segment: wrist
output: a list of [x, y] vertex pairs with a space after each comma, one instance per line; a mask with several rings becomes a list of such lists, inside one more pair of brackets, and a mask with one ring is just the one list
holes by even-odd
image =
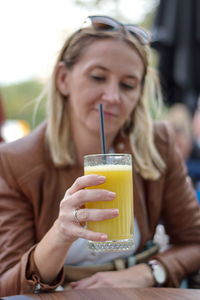
[[61, 270], [64, 264], [65, 259], [67, 251], [70, 245], [58, 243], [59, 240], [55, 234], [53, 227], [45, 234], [45, 235], [37, 245], [35, 248], [33, 255], [33, 259], [39, 275], [42, 282], [47, 284], [51, 284], [55, 281]]
[[144, 267], [143, 272], [143, 276], [145, 280], [145, 287], [153, 287], [155, 284], [154, 276], [153, 276], [152, 272], [147, 263], [142, 263], [141, 265], [145, 266]]

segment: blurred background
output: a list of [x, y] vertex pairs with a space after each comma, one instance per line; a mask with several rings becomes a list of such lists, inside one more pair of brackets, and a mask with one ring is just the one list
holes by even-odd
[[[0, 88], [1, 100], [4, 112], [1, 113], [0, 122], [2, 123], [4, 119], [9, 120], [9, 124], [1, 130], [9, 141], [19, 137], [19, 132], [21, 127], [27, 134], [28, 128], [32, 129], [38, 125], [45, 117], [45, 99], [40, 103], [34, 121], [33, 118], [33, 113], [36, 101], [35, 100], [40, 94], [50, 75], [52, 66], [59, 50], [66, 37], [73, 31], [81, 26], [84, 20], [88, 15], [97, 14], [104, 14], [112, 16], [122, 21], [141, 25], [147, 28], [151, 28], [156, 8], [159, 2], [156, 0], [28, 0], [0, 0], [0, 7], [1, 14], [0, 23], [0, 35], [1, 39], [0, 58]], [[15, 124], [16, 131], [17, 125], [13, 120], [23, 120], [17, 132], [13, 130], [12, 124]]]

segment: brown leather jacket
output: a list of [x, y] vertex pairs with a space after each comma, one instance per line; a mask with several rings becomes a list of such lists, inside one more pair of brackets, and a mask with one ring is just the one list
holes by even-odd
[[[83, 174], [82, 166], [78, 166], [62, 168], [55, 168], [51, 160], [45, 140], [45, 125], [41, 125], [28, 136], [20, 140], [0, 146], [0, 296], [33, 292], [39, 278], [32, 256], [35, 245], [39, 242], [52, 225], [58, 216], [59, 204], [67, 188], [71, 186], [77, 177]], [[179, 286], [179, 282], [186, 276], [200, 267], [200, 210], [189, 180], [186, 176], [186, 170], [178, 152], [175, 148], [175, 143], [173, 135], [167, 124], [160, 122], [155, 127], [155, 142], [167, 166], [161, 177], [157, 181], [145, 180], [135, 171], [134, 178], [134, 197], [135, 215], [137, 219], [141, 235], [140, 252], [146, 241], [152, 239], [157, 224], [161, 218], [165, 224], [167, 232], [170, 236], [170, 242], [173, 246], [168, 250], [159, 254], [155, 257], [164, 264], [168, 272], [169, 279], [166, 286]], [[130, 153], [129, 141], [125, 139], [115, 143], [115, 152], [121, 152]], [[62, 271], [54, 285], [50, 286], [41, 283], [42, 289], [53, 289], [63, 281]]]

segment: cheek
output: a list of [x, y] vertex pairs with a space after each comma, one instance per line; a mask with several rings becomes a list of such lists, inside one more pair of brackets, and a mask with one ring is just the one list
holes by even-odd
[[128, 99], [128, 101], [126, 101], [126, 105], [124, 106], [126, 106], [126, 110], [128, 113], [129, 114], [134, 110], [140, 100], [140, 95], [138, 92], [137, 97], [135, 94], [135, 96]]

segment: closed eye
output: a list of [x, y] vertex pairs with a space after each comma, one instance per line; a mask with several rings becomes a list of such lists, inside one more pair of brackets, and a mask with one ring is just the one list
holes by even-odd
[[100, 81], [104, 81], [105, 79], [105, 77], [101, 76], [91, 75], [91, 77], [93, 80]]
[[123, 83], [120, 83], [120, 86], [124, 89], [134, 89], [135, 87], [135, 85], [125, 83], [121, 82]]

